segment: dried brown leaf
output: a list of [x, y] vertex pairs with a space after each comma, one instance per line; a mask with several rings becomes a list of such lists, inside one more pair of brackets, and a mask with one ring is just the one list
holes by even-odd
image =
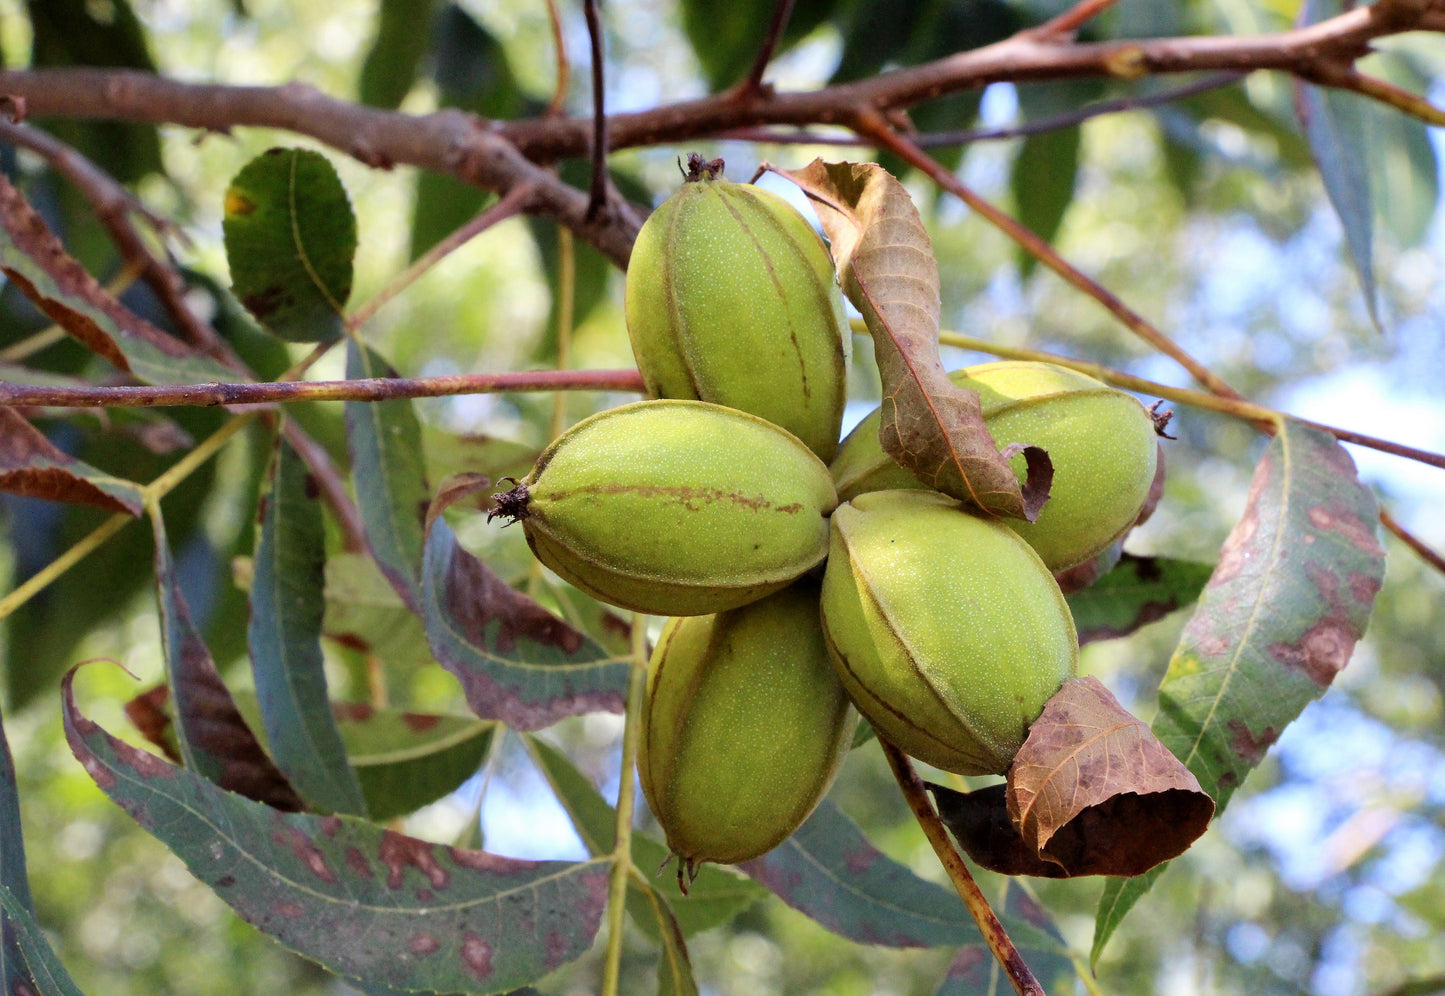
[[0, 270], [39, 310], [98, 355], [117, 367], [151, 383], [232, 380], [239, 376], [132, 312], [100, 285], [65, 249], [17, 189], [0, 175]]
[[[984, 425], [978, 393], [955, 386], [945, 372], [938, 351], [940, 303], [938, 266], [918, 213], [902, 184], [876, 164], [825, 163], [820, 159], [799, 171], [777, 171], [798, 185], [812, 201], [828, 237], [844, 294], [859, 310], [872, 333], [883, 386], [880, 441], [890, 456], [926, 484], [989, 514], [1034, 520], [1047, 500], [1053, 467], [1042, 448], [1020, 445], [1002, 453]], [[1007, 459], [1021, 448], [1029, 469], [1022, 489]]]
[[68, 455], [56, 447], [38, 430], [12, 408], [0, 407], [0, 490], [67, 503], [92, 505], [111, 511], [139, 515], [145, 508], [140, 486], [104, 473]]
[[1034, 723], [1008, 774], [1008, 813], [1027, 844], [1041, 857], [1060, 865], [1068, 875], [1101, 874], [1132, 877], [1183, 852], [1206, 829], [1215, 805], [1194, 777], [1142, 722], [1127, 712], [1097, 678], [1087, 677], [1068, 680]]

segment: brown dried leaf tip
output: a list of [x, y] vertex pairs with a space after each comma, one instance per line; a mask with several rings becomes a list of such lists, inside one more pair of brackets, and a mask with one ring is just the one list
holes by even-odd
[[1161, 437], [1173, 440], [1178, 438], [1167, 433], [1166, 428], [1174, 414], [1173, 410], [1158, 411], [1164, 402], [1162, 399], [1153, 403], [1148, 409], [1149, 414], [1153, 422], [1156, 434]]
[[1009, 772], [1007, 783], [963, 794], [931, 786], [942, 819], [971, 858], [984, 867], [1004, 874], [1067, 877], [1087, 875], [1135, 876], [1180, 854], [1206, 829], [1216, 807], [1195, 778], [1154, 735], [1149, 727], [1128, 713], [1095, 677], [1068, 680], [1034, 723]]
[[518, 481], [514, 477], [501, 478], [502, 482], [511, 481], [515, 485], [510, 491], [495, 493], [491, 496], [496, 505], [487, 515], [488, 523], [494, 518], [500, 516], [506, 519], [505, 525], [513, 524], [527, 518], [530, 514], [528, 507], [530, 492], [526, 484]]
[[705, 160], [702, 155], [694, 152], [687, 155], [687, 167], [684, 171], [685, 182], [691, 183], [715, 180], [722, 177], [725, 164], [723, 158], [715, 158], [711, 160]]

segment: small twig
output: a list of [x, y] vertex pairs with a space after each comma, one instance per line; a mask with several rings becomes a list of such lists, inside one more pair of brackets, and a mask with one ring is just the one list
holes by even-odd
[[354, 330], [369, 321], [382, 307], [434, 267], [449, 254], [490, 228], [520, 213], [525, 207], [533, 192], [533, 187], [527, 182], [514, 187], [495, 203], [453, 231], [416, 260], [372, 298], [349, 314], [346, 319], [347, 325]]
[[608, 124], [605, 112], [604, 87], [604, 40], [599, 8], [601, 0], [584, 0], [584, 9], [591, 47], [593, 103], [593, 129], [591, 150], [592, 174], [585, 220], [591, 222], [598, 220], [607, 202], [607, 183]]
[[549, 370], [407, 378], [367, 378], [337, 381], [294, 381], [74, 388], [23, 385], [0, 381], [0, 405], [19, 407], [205, 407], [313, 401], [375, 401], [402, 398], [435, 397], [475, 393], [538, 392], [561, 390], [588, 390], [644, 393], [643, 377], [634, 369], [559, 371]]
[[746, 77], [726, 96], [734, 102], [747, 102], [763, 91], [762, 80], [766, 70], [776, 52], [793, 10], [795, 0], [778, 0], [769, 27]]
[[1361, 73], [1352, 66], [1329, 63], [1322, 63], [1318, 70], [1305, 76], [1315, 82], [1355, 92], [1395, 108], [1428, 124], [1440, 127], [1445, 126], [1445, 110], [1434, 105], [1426, 98], [1387, 81]]
[[608, 936], [602, 991], [603, 996], [617, 996], [623, 935], [623, 920], [628, 879], [634, 867], [631, 854], [631, 839], [635, 800], [634, 773], [641, 737], [641, 716], [646, 691], [647, 669], [647, 616], [639, 613], [633, 615], [631, 631], [631, 671], [625, 711], [622, 753], [608, 904]]
[[549, 117], [559, 116], [564, 112], [566, 97], [570, 81], [570, 63], [566, 49], [564, 32], [556, 0], [545, 0], [557, 58], [557, 75], [554, 93], [544, 114]]
[[[1075, 110], [1002, 127], [921, 132], [908, 136], [914, 144], [925, 149], [966, 145], [982, 142], [1003, 141], [1045, 133], [1084, 123], [1096, 117], [1160, 106], [1229, 85], [1244, 78], [1244, 73], [1224, 72], [1212, 74], [1192, 83], [1143, 95], [1119, 98], [1085, 105]], [[730, 129], [719, 133], [717, 137], [757, 143], [787, 145], [819, 145], [841, 147], [873, 147], [877, 142], [854, 134], [834, 133], [828, 134], [801, 129], [785, 132], [763, 127]]]
[[1116, 0], [1081, 0], [1074, 7], [1029, 31], [1029, 33], [1041, 39], [1055, 39], [1063, 37], [1070, 37], [1087, 22], [1118, 1]]
[[7, 617], [81, 560], [135, 519], [126, 513], [116, 513], [21, 584], [0, 599], [0, 620]]
[[910, 140], [899, 134], [877, 113], [865, 110], [858, 115], [857, 128], [923, 171], [941, 187], [958, 197], [1070, 284], [1100, 303], [1128, 328], [1155, 348], [1176, 361], [1203, 385], [1215, 394], [1236, 399], [1241, 397], [1234, 389], [1129, 307], [1113, 293], [1066, 261], [1035, 233], [968, 188], [951, 172], [926, 154]]
[[991, 951], [1019, 996], [1044, 996], [1044, 990], [1021, 956], [949, 838], [923, 785], [907, 756], [880, 736], [879, 743], [907, 802]]
[[1155, 107], [1170, 103], [1229, 85], [1242, 79], [1244, 74], [1233, 72], [1211, 74], [1192, 83], [1147, 94], [1097, 102], [1072, 111], [1028, 121], [1006, 127], [922, 133], [909, 138], [922, 148], [943, 147], [987, 141], [1007, 140], [1050, 132], [1083, 123], [1095, 117]]
[[1441, 573], [1445, 575], [1445, 558], [1424, 543], [1407, 530], [1385, 509], [1381, 508], [1378, 516], [1383, 526], [1415, 552], [1421, 559]]

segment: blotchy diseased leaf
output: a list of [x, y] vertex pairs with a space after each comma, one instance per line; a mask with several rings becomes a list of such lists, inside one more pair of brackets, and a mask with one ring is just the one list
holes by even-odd
[[270, 750], [280, 768], [307, 803], [328, 812], [365, 813], [365, 800], [349, 762], [331, 711], [320, 642], [324, 605], [324, 529], [317, 491], [305, 464], [284, 438], [278, 435], [268, 488], [262, 499], [263, 512], [255, 556], [248, 638], [257, 693]]
[[53, 445], [43, 434], [11, 407], [0, 407], [0, 489], [23, 495], [68, 503], [92, 505], [111, 511], [137, 515], [143, 511], [144, 501], [140, 486], [106, 474], [68, 455]]
[[484, 477], [443, 485], [428, 512], [424, 570], [423, 604], [429, 642], [436, 659], [460, 680], [470, 708], [481, 718], [498, 719], [519, 730], [537, 730], [567, 716], [597, 711], [622, 712], [630, 666], [504, 582], [462, 547], [440, 513], [448, 506], [478, 493], [488, 486]]
[[65, 732], [72, 751], [99, 787], [175, 854], [242, 917], [284, 945], [339, 974], [403, 989], [493, 993], [524, 985], [588, 950], [606, 904], [609, 868], [604, 860], [580, 863], [526, 861], [419, 841], [354, 818], [282, 813], [225, 791], [159, 758], [121, 742], [80, 714], [74, 701], [72, 669], [62, 686]]
[[0, 985], [8, 996], [83, 996], [55, 955], [43, 933], [28, 902], [24, 902], [10, 889], [0, 882]]
[[[348, 402], [344, 404], [347, 441], [352, 467], [352, 477], [369, 547], [379, 567], [408, 607], [420, 612], [420, 585], [423, 543], [423, 521], [430, 498], [420, 428], [410, 398], [376, 402]], [[347, 342], [347, 378], [396, 377], [396, 372], [375, 352], [353, 340]]]
[[[831, 931], [856, 942], [894, 947], [924, 947], [984, 943], [974, 922], [953, 890], [922, 879], [876, 849], [853, 821], [826, 798], [790, 839], [764, 856], [739, 866], [786, 903]], [[1003, 916], [1004, 925], [1015, 942], [1050, 946], [1047, 936], [1029, 923]]]
[[[635, 882], [630, 884], [627, 906], [634, 920], [647, 935], [666, 944], [663, 929], [675, 924], [683, 936], [690, 936], [727, 922], [767, 894], [761, 886], [731, 870], [710, 864], [703, 865], [685, 896], [678, 892], [675, 872], [663, 866], [669, 855], [666, 845], [634, 829], [632, 837], [633, 863], [650, 884], [646, 888]], [[524, 737], [525, 746], [563, 806], [587, 849], [595, 856], [610, 854], [615, 846], [616, 811], [563, 753], [537, 737]], [[663, 924], [651, 899], [665, 895], [670, 924]]]
[[[1207, 827], [1215, 806], [1188, 770], [1157, 740], [1145, 724], [1128, 713], [1098, 679], [1091, 676], [1067, 680], [1030, 727], [1029, 735], [1009, 770], [1006, 794], [996, 786], [965, 794], [933, 785], [941, 817], [968, 853], [982, 866], [1002, 873], [1068, 877], [1084, 875], [1136, 875], [1183, 852]], [[1008, 849], [1010, 829], [1016, 847]], [[996, 808], [1007, 806], [1003, 817]]]
[[223, 229], [235, 295], [260, 322], [281, 338], [299, 342], [328, 341], [341, 334], [343, 308], [351, 292], [357, 233], [355, 217], [348, 196], [329, 160], [311, 150], [274, 148], [251, 160], [234, 178], [225, 195]]
[[24, 198], [4, 177], [0, 177], [0, 269], [37, 308], [88, 348], [118, 368], [152, 384], [242, 380], [237, 373], [203, 355], [130, 311], [110, 294], [70, 255]]
[[[1332, 436], [1288, 419], [1257, 465], [1244, 515], [1225, 540], [1219, 561], [1174, 654], [1159, 690], [1159, 711], [1151, 727], [1159, 738], [1194, 774], [1221, 812], [1235, 789], [1304, 706], [1322, 694], [1348, 660], [1367, 623], [1384, 575], [1384, 555], [1376, 536], [1377, 507], [1372, 493], [1358, 482], [1352, 459]], [[1097, 912], [1093, 956], [1095, 960], [1122, 918], [1157, 876], [1157, 872], [1136, 879], [1108, 882]]]
[[[1012, 937], [1021, 956], [1045, 991], [1051, 993], [1066, 993], [1074, 990], [1077, 975], [1064, 938], [1045, 910], [1016, 883], [1007, 883], [1007, 893], [1000, 911], [1013, 920], [1027, 922], [1051, 941], [1048, 945], [1026, 944]], [[998, 961], [984, 944], [961, 947], [950, 964], [946, 975], [935, 996], [998, 996], [1008, 990], [1009, 982], [1003, 977]]]
[[1048, 496], [1053, 469], [1045, 451], [1033, 446], [1021, 446], [1029, 469], [1022, 490], [1008, 460], [1017, 450], [1001, 453], [985, 426], [978, 393], [960, 388], [949, 380], [938, 353], [940, 303], [938, 266], [917, 211], [903, 186], [877, 164], [823, 163], [820, 158], [801, 171], [777, 171], [798, 185], [812, 201], [828, 237], [843, 292], [860, 311], [873, 336], [882, 385], [882, 418], [878, 434], [885, 452], [924, 483], [992, 515], [1035, 520]]
[[[332, 711], [366, 801], [368, 816], [379, 822], [415, 811], [451, 792], [477, 771], [491, 746], [495, 724], [470, 717], [416, 713], [374, 708], [360, 703], [332, 703]], [[127, 716], [145, 738], [178, 764], [181, 760], [173, 730], [168, 688], [159, 686], [126, 703]], [[234, 697], [235, 708], [250, 729], [263, 730], [259, 704], [255, 694], [241, 689]], [[287, 784], [291, 804], [255, 795], [243, 788], [222, 785], [277, 808], [294, 811], [304, 807]]]
[[[154, 568], [167, 684], [175, 718], [174, 739], [179, 757], [188, 769], [221, 787], [282, 810], [297, 811], [304, 807], [300, 798], [258, 742], [225, 685], [202, 636], [194, 624], [176, 576], [163, 520], [158, 510], [152, 516], [155, 538]], [[166, 687], [161, 687], [159, 696], [149, 693], [128, 703], [127, 713], [149, 740], [165, 745], [169, 716], [155, 713], [166, 702]]]
[[1197, 598], [1212, 570], [1211, 565], [1189, 561], [1151, 557], [1138, 557], [1125, 553], [1113, 568], [1089, 586], [1066, 595], [1081, 644], [1124, 636], [1191, 603]]

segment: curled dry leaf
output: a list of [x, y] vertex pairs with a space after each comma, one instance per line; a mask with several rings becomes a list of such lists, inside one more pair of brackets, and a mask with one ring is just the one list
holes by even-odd
[[844, 295], [858, 308], [872, 334], [883, 387], [880, 440], [886, 453], [926, 484], [992, 515], [1036, 520], [1052, 484], [1052, 465], [1043, 449], [1010, 441], [1009, 456], [1022, 449], [1029, 470], [1023, 487], [985, 426], [978, 393], [955, 386], [945, 372], [938, 351], [940, 304], [938, 267], [920, 217], [903, 185], [876, 164], [824, 163], [820, 158], [800, 171], [776, 171], [799, 186], [813, 203], [829, 241]]
[[241, 375], [226, 368], [132, 312], [106, 290], [75, 259], [66, 253], [62, 244], [16, 188], [0, 176], [0, 271], [43, 313], [89, 349], [118, 368], [150, 383], [176, 383], [235, 380]]
[[104, 473], [66, 454], [51, 443], [49, 439], [12, 408], [0, 406], [0, 490], [51, 500], [96, 506], [110, 511], [138, 515], [144, 510], [144, 500], [139, 486]]
[[1127, 712], [1097, 678], [1087, 677], [1067, 681], [1034, 724], [1009, 773], [1007, 784], [962, 795], [934, 786], [941, 816], [968, 853], [982, 866], [1005, 873], [1068, 877], [1083, 875], [1135, 876], [1183, 852], [1206, 829], [1215, 805], [1193, 776], [1154, 736], [1147, 725]]

